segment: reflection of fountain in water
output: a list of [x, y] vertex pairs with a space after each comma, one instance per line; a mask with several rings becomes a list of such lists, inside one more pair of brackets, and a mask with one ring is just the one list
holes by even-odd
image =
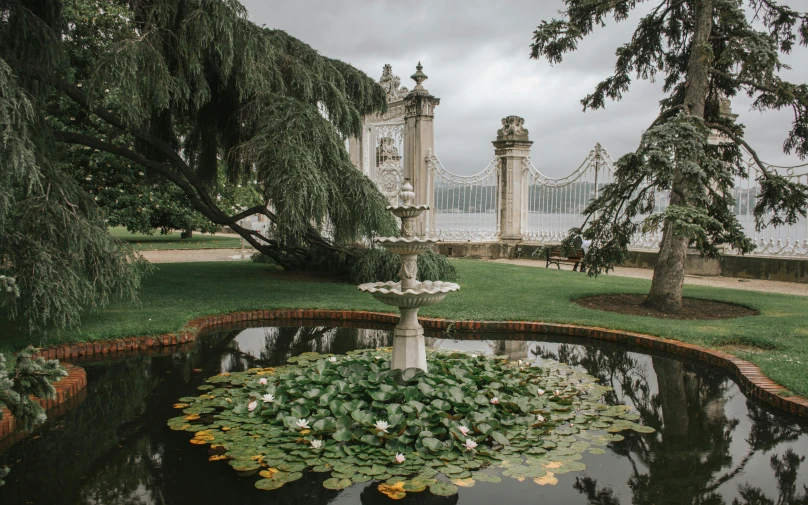
[[525, 341], [507, 340], [488, 341], [493, 354], [498, 355], [503, 355], [508, 356], [509, 359], [514, 361], [519, 360], [528, 361], [529, 342]]

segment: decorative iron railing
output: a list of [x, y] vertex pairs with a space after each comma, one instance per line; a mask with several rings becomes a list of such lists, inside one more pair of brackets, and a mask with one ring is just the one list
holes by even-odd
[[497, 241], [499, 232], [499, 209], [497, 163], [496, 157], [481, 171], [475, 174], [466, 176], [455, 174], [447, 170], [436, 155], [430, 152], [427, 159], [429, 170], [429, 179], [432, 183], [431, 215], [429, 222], [430, 235], [437, 239], [444, 240], [473, 241]]

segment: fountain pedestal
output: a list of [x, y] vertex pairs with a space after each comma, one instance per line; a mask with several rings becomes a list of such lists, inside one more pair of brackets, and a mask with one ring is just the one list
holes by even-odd
[[459, 286], [454, 283], [438, 281], [428, 281], [418, 282], [417, 277], [417, 256], [433, 248], [435, 241], [414, 236], [414, 219], [429, 207], [425, 205], [413, 206], [415, 195], [409, 182], [406, 178], [400, 193], [402, 202], [401, 206], [389, 206], [387, 209], [402, 220], [401, 237], [385, 237], [376, 240], [380, 245], [401, 258], [400, 281], [376, 282], [359, 285], [359, 290], [370, 293], [378, 300], [386, 304], [398, 307], [401, 315], [394, 332], [394, 338], [391, 368], [403, 370], [409, 368], [416, 368], [426, 371], [427, 367], [423, 328], [418, 321], [417, 314], [420, 307], [440, 302], [447, 293], [458, 290]]

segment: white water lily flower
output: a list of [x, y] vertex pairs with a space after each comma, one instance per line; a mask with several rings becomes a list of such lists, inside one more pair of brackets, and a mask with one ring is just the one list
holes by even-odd
[[271, 394], [264, 394], [263, 397], [263, 402], [270, 403], [274, 402], [275, 397]]
[[478, 444], [473, 440], [471, 439], [466, 439], [465, 443], [463, 445], [466, 449], [468, 451], [474, 451]]
[[381, 420], [377, 421], [376, 421], [375, 425], [375, 428], [381, 432], [388, 433], [387, 429], [389, 426], [388, 422]]
[[395, 457], [396, 462], [400, 464], [404, 462], [406, 460], [405, 456], [401, 453], [397, 453]]
[[330, 362], [334, 363], [335, 362], [337, 361], [337, 358], [333, 356], [328, 358]]
[[544, 422], [545, 420], [545, 418], [541, 415], [537, 415], [537, 421], [540, 422]]
[[262, 378], [258, 381], [260, 385], [266, 385], [268, 382], [269, 381], [265, 378]]
[[306, 419], [298, 419], [296, 422], [297, 427], [302, 430], [305, 429], [310, 429], [310, 427], [308, 424], [308, 420]]
[[538, 396], [540, 396], [544, 395], [546, 391], [542, 389], [538, 389], [538, 393], [537, 391]]
[[464, 437], [465, 436], [470, 432], [470, 430], [467, 426], [463, 425], [459, 425], [458, 429]]
[[476, 359], [478, 356], [476, 354], [472, 354], [469, 356], [473, 359]]
[[554, 391], [554, 396], [556, 396], [556, 397], [560, 396], [560, 389], [559, 391], [558, 389]]
[[499, 401], [498, 397], [493, 397], [490, 401], [491, 404], [495, 404], [495, 405], [500, 403], [500, 399]]
[[314, 449], [318, 449], [322, 448], [323, 444], [323, 441], [321, 440], [312, 440], [311, 443], [312, 448]]
[[248, 411], [252, 412], [253, 411], [257, 408], [258, 404], [257, 401], [254, 400], [248, 404]]
[[382, 359], [382, 356], [375, 356], [375, 359]]

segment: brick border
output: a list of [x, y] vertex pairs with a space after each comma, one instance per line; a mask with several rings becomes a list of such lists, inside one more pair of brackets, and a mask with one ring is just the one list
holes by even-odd
[[[808, 398], [797, 396], [781, 396], [786, 389], [765, 376], [756, 365], [725, 352], [656, 336], [628, 331], [576, 325], [520, 321], [456, 321], [438, 318], [420, 317], [420, 322], [426, 329], [445, 330], [451, 327], [460, 331], [542, 333], [623, 343], [701, 361], [727, 370], [747, 393], [761, 401], [778, 408], [803, 417], [808, 417]], [[278, 309], [274, 310], [252, 311], [198, 318], [191, 321], [180, 331], [159, 336], [147, 336], [73, 344], [64, 344], [42, 349], [40, 355], [49, 359], [65, 359], [124, 351], [133, 351], [155, 347], [169, 346], [194, 341], [202, 330], [252, 321], [270, 321], [282, 319], [326, 319], [394, 325], [398, 320], [398, 314], [363, 311], [316, 309]]]
[[[53, 384], [56, 391], [54, 398], [48, 399], [32, 398], [45, 408], [49, 419], [59, 416], [83, 400], [87, 383], [86, 371], [82, 368], [68, 363], [63, 363], [68, 374]], [[15, 435], [24, 435], [26, 432], [16, 433], [10, 442], [6, 438], [14, 432], [16, 427], [16, 421], [7, 408], [2, 408], [2, 419], [0, 419], [0, 452], [21, 438]]]

